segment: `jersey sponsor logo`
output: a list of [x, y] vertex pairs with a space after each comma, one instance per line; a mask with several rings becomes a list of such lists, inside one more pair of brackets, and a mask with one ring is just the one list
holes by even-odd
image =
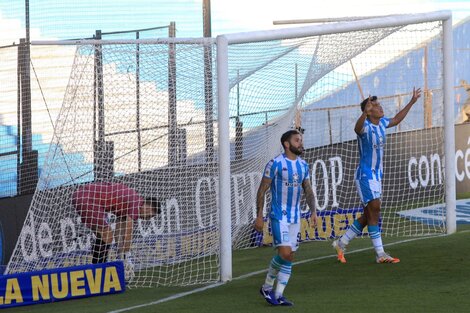
[[299, 177], [298, 173], [294, 173], [292, 176], [292, 182], [286, 181], [284, 182], [285, 186], [290, 187], [298, 187], [299, 185]]
[[385, 144], [384, 143], [382, 138], [380, 138], [379, 141], [378, 145], [377, 143], [375, 143], [373, 144], [373, 148], [375, 149], [379, 148], [383, 148]]
[[298, 173], [294, 173], [292, 176], [292, 182], [289, 182], [286, 177], [284, 184], [287, 187], [293, 187], [297, 188], [299, 185], [299, 179], [300, 177]]
[[294, 173], [293, 176], [293, 181], [294, 183], [298, 183], [299, 179], [299, 177], [298, 173]]

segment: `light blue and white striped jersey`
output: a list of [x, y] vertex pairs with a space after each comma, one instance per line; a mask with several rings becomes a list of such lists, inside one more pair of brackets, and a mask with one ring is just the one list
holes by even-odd
[[298, 223], [300, 220], [300, 204], [302, 188], [302, 183], [305, 179], [309, 179], [309, 166], [304, 160], [299, 157], [294, 161], [287, 158], [285, 154], [281, 154], [276, 157], [267, 163], [264, 173], [264, 177], [271, 179], [271, 191], [272, 199], [270, 216], [280, 221], [284, 221], [288, 223]]
[[367, 119], [365, 120], [363, 129], [361, 134], [357, 136], [358, 140], [358, 146], [359, 150], [360, 162], [356, 172], [356, 179], [371, 179], [381, 181], [383, 176], [383, 164], [384, 148], [386, 141], [386, 134], [385, 130], [388, 126], [390, 122], [390, 118], [382, 117], [379, 121], [378, 125], [373, 124]]

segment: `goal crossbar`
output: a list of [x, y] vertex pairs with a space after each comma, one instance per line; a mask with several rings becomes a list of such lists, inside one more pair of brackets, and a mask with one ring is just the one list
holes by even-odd
[[360, 20], [343, 22], [334, 24], [315, 25], [289, 28], [274, 30], [269, 30], [249, 32], [244, 32], [221, 35], [226, 38], [228, 44], [238, 44], [256, 41], [263, 41], [295, 38], [307, 36], [316, 36], [336, 33], [340, 33], [371, 29], [375, 28], [401, 26], [410, 24], [423, 23], [437, 21], [444, 21], [452, 18], [452, 11], [445, 10], [428, 13], [398, 15]]

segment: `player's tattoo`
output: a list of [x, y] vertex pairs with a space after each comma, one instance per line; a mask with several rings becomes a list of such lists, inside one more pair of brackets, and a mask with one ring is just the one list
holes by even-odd
[[271, 180], [263, 177], [263, 178], [260, 184], [257, 194], [257, 199], [256, 203], [257, 211], [257, 216], [261, 216], [260, 215], [264, 207], [265, 198], [265, 194], [266, 192], [270, 187]]
[[304, 191], [305, 191], [307, 205], [309, 206], [311, 212], [316, 214], [315, 198], [311, 184], [309, 180], [304, 180], [304, 182], [302, 183]]

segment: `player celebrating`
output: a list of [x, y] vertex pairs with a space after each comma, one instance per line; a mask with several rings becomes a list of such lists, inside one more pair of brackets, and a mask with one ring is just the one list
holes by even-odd
[[376, 253], [376, 263], [397, 263], [401, 261], [384, 252], [379, 225], [382, 189], [381, 182], [383, 175], [383, 161], [384, 153], [383, 151], [386, 140], [386, 136], [385, 129], [398, 125], [405, 117], [413, 105], [421, 95], [421, 88], [417, 89], [413, 88], [412, 98], [406, 106], [391, 119], [384, 117], [384, 112], [376, 96], [369, 97], [361, 103], [362, 114], [357, 121], [354, 130], [357, 134], [360, 160], [355, 176], [356, 186], [360, 197], [364, 207], [364, 214], [354, 221], [352, 225], [347, 229], [343, 236], [333, 242], [333, 246], [336, 250], [338, 260], [342, 263], [346, 263], [344, 252], [346, 247], [352, 239], [361, 234], [364, 227], [367, 225], [369, 234]]
[[[283, 292], [291, 275], [292, 263], [294, 258], [294, 254], [298, 247], [297, 239], [300, 229], [300, 204], [302, 187], [306, 194], [306, 200], [311, 212], [311, 224], [316, 225], [316, 211], [314, 203], [314, 196], [309, 179], [309, 168], [307, 163], [299, 157], [303, 151], [302, 136], [298, 130], [290, 130], [282, 135], [281, 140], [285, 153], [279, 155], [267, 163], [257, 194], [257, 216], [254, 227], [258, 231], [262, 231], [264, 223], [263, 216], [263, 210], [266, 191], [271, 187], [271, 208], [270, 215], [274, 245], [279, 252], [271, 260], [265, 282], [259, 291], [267, 302], [273, 305], [291, 306], [294, 304], [283, 296]], [[277, 284], [274, 291], [274, 283], [277, 278]]]
[[[159, 203], [156, 199], [150, 198], [144, 200], [135, 190], [121, 183], [107, 183], [103, 182], [83, 185], [77, 188], [72, 197], [72, 202], [77, 212], [81, 217], [82, 223], [93, 231], [96, 237], [92, 250], [92, 263], [106, 263], [109, 246], [115, 237], [118, 247], [118, 257], [124, 261], [125, 268], [126, 280], [130, 280], [134, 275], [132, 262], [130, 256], [130, 251], [132, 239], [133, 221], [139, 218], [144, 219], [148, 219], [160, 213]], [[109, 224], [107, 217], [108, 212], [117, 216], [116, 229], [114, 233]]]

